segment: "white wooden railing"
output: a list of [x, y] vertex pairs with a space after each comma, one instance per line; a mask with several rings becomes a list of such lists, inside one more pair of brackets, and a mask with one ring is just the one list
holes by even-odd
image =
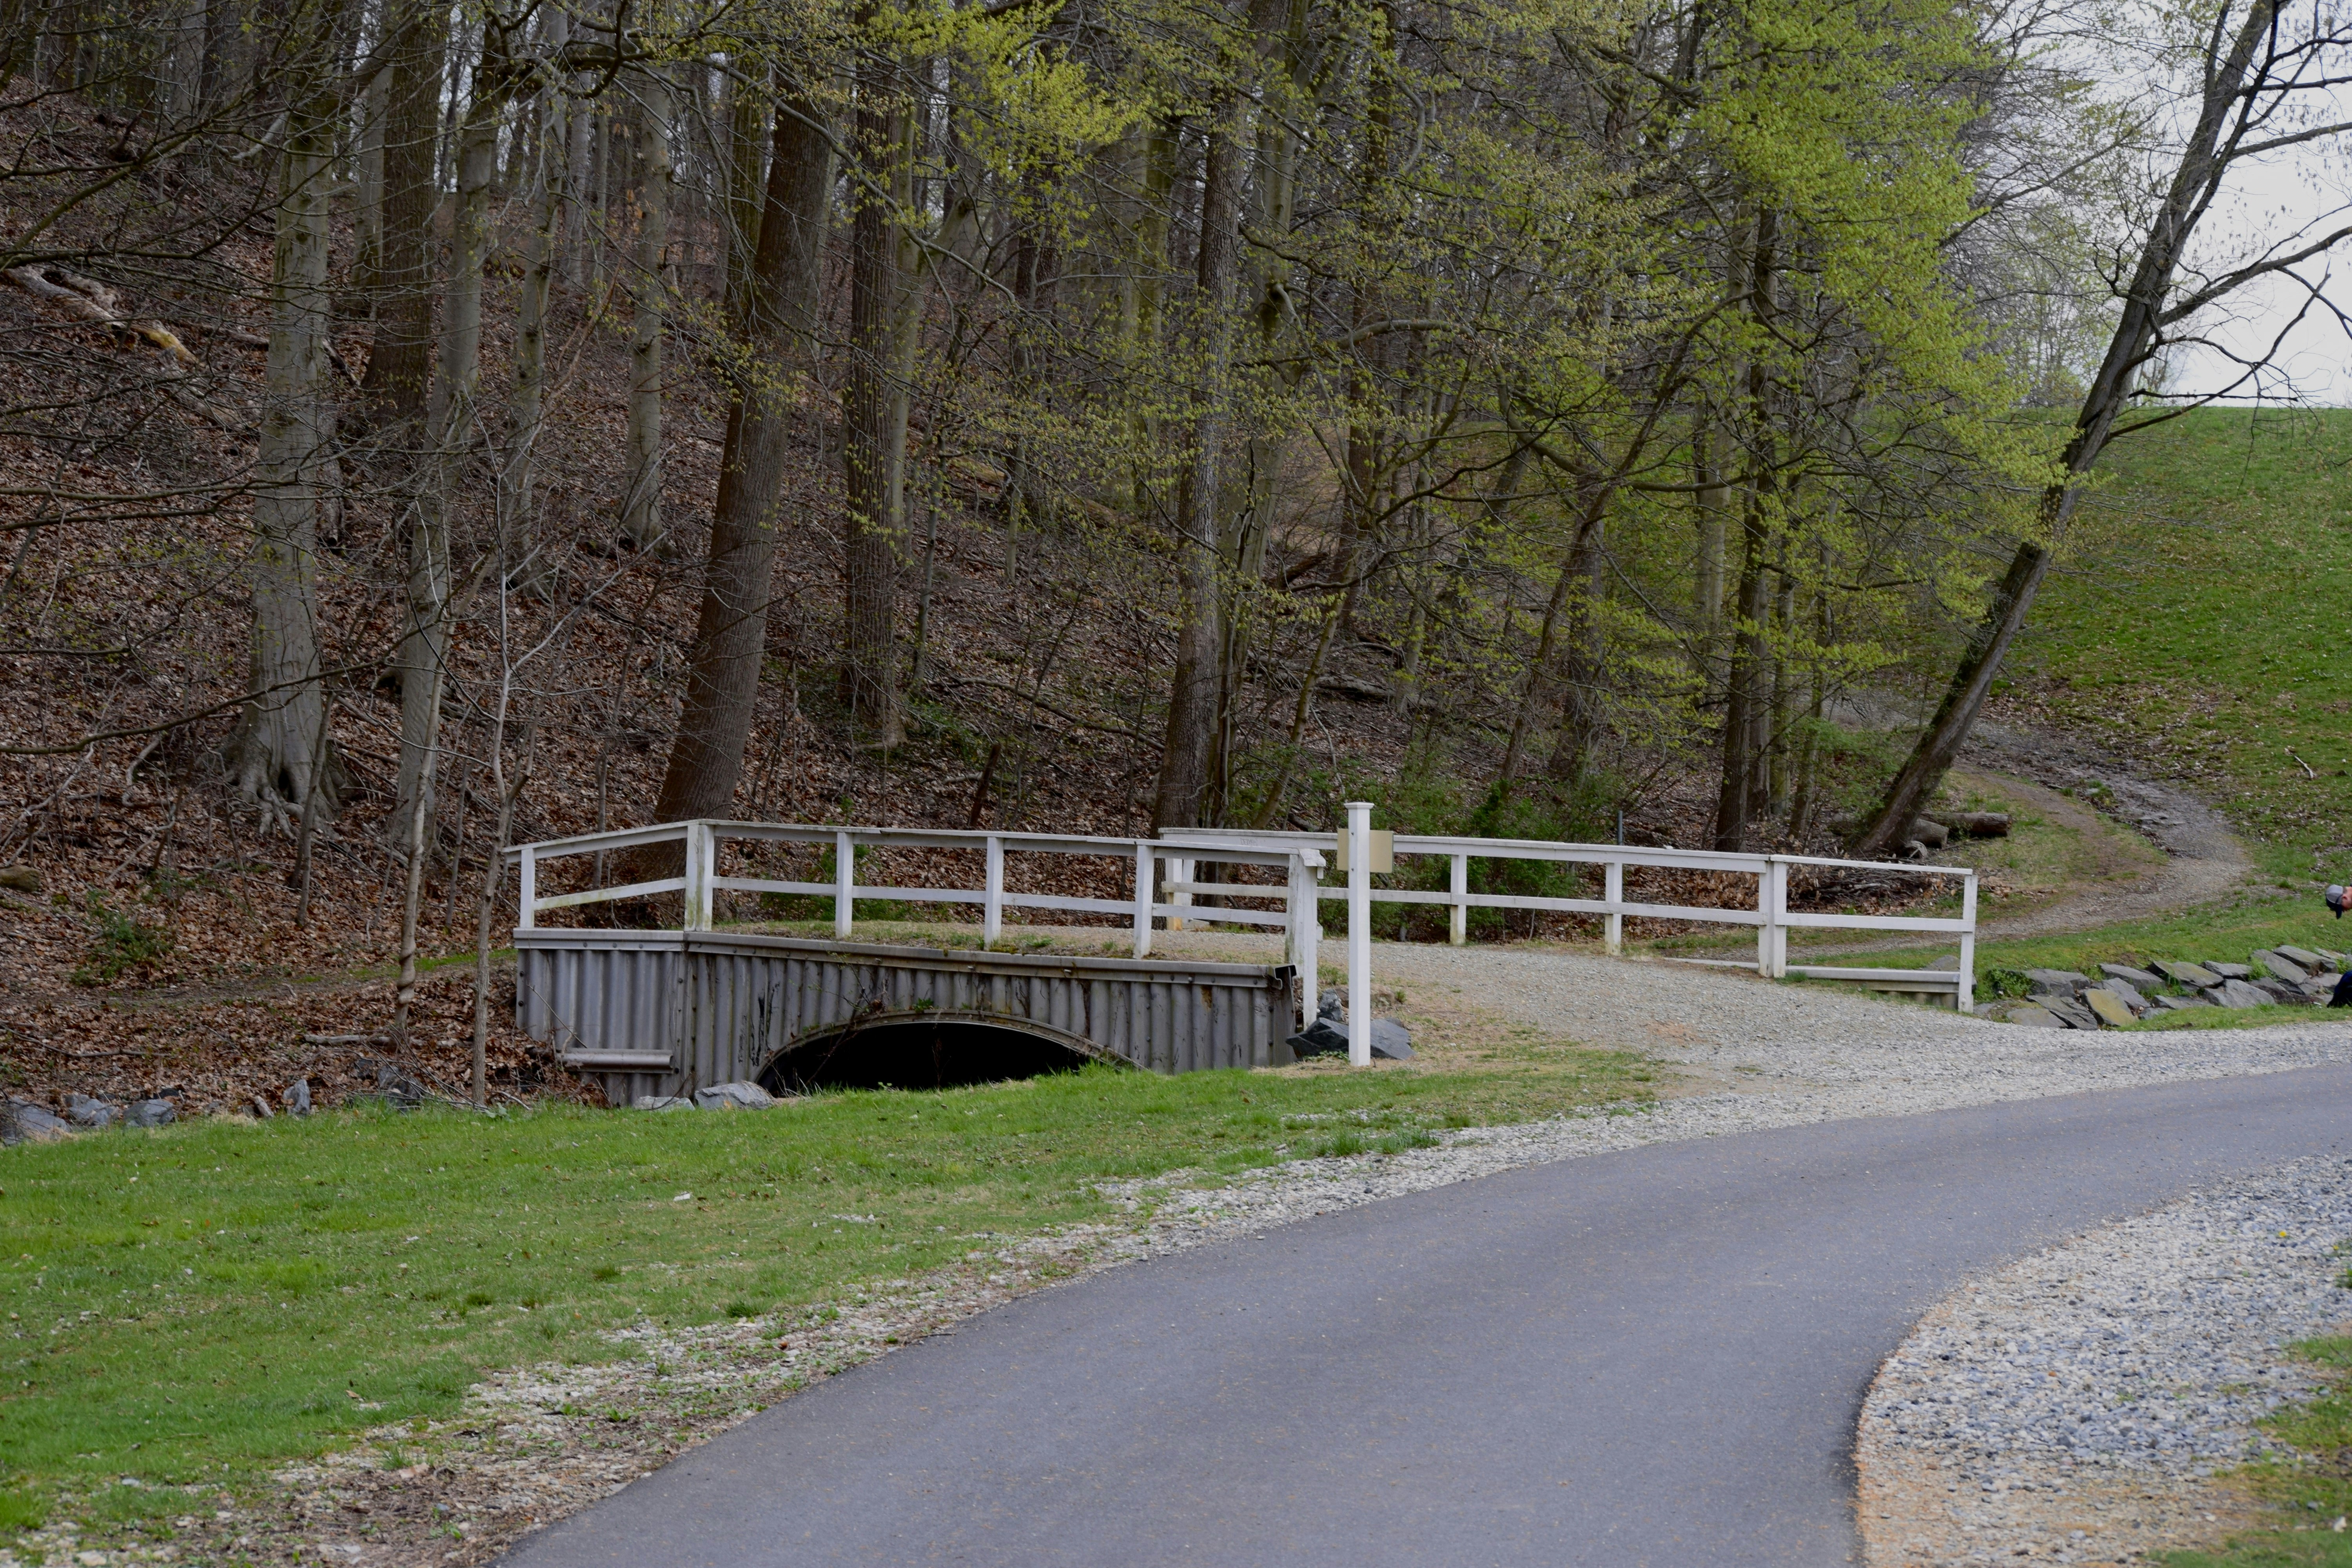
[[[1439, 836], [1393, 836], [1392, 855], [1450, 859], [1446, 891], [1371, 887], [1376, 847], [1369, 803], [1349, 802], [1347, 827], [1338, 835], [1179, 828], [1152, 840], [1063, 835], [695, 820], [521, 845], [507, 851], [519, 867], [520, 928], [531, 929], [544, 911], [675, 892], [684, 896], [684, 930], [709, 931], [717, 891], [794, 894], [830, 899], [836, 939], [848, 939], [857, 900], [977, 906], [985, 943], [1000, 942], [1006, 910], [1120, 915], [1131, 931], [1136, 957], [1149, 956], [1155, 922], [1249, 925], [1285, 931], [1288, 961], [1302, 974], [1303, 1021], [1313, 1014], [1322, 900], [1346, 900], [1351, 1061], [1370, 1062], [1370, 905], [1378, 902], [1448, 908], [1451, 941], [1464, 943], [1472, 908], [1600, 915], [1608, 952], [1621, 952], [1626, 917], [1756, 928], [1756, 958], [1679, 960], [1754, 969], [1769, 978], [1800, 975], [1951, 994], [1962, 1012], [1972, 1006], [1977, 881], [1973, 868], [1853, 861], [1822, 858]], [[1872, 915], [1789, 910], [1789, 872], [1799, 866], [1959, 879], [1960, 910], [1957, 917]], [[1948, 934], [1958, 939], [1958, 969], [1906, 970], [1790, 963], [1787, 937], [1792, 929]], [[583, 857], [602, 858], [644, 846], [683, 844], [680, 875], [543, 897], [536, 889], [542, 862]], [[1132, 867], [1131, 897], [1111, 899], [1014, 890], [1005, 881], [1008, 855], [1114, 858]], [[978, 889], [856, 881], [858, 849], [929, 848], [979, 851], [984, 873]], [[1627, 900], [1623, 888], [1627, 867], [1734, 873], [1757, 879], [1753, 909]], [[1603, 896], [1592, 899], [1468, 891], [1472, 859], [1600, 866]], [[833, 879], [824, 882], [719, 874], [719, 848], [729, 841], [816, 846], [833, 849]], [[1198, 880], [1201, 862], [1282, 871], [1281, 883]], [[1322, 886], [1321, 876], [1335, 850], [1349, 868], [1346, 886]], [[1281, 909], [1246, 908], [1234, 901], [1281, 902]]]
[[[522, 845], [508, 851], [519, 867], [520, 927], [532, 928], [540, 912], [677, 891], [684, 896], [684, 930], [709, 930], [713, 921], [713, 895], [720, 890], [805, 895], [832, 900], [835, 937], [848, 939], [857, 900], [970, 905], [981, 909], [983, 942], [1000, 941], [1006, 910], [1122, 915], [1132, 930], [1136, 956], [1149, 956], [1156, 918], [1180, 930], [1196, 891], [1233, 892], [1234, 884], [1170, 883], [1159, 875], [1159, 862], [1171, 858], [1159, 841], [1081, 836], [694, 820]], [[1283, 900], [1281, 910], [1220, 909], [1217, 921], [1283, 929], [1289, 938], [1293, 959], [1312, 977], [1316, 941], [1316, 877], [1325, 863], [1319, 848], [1311, 846], [1271, 847], [1236, 846], [1218, 860], [1281, 869], [1287, 874], [1281, 886], [1255, 885], [1258, 898]], [[683, 869], [679, 876], [550, 896], [537, 893], [539, 866], [550, 860], [608, 855], [646, 846], [683, 842]], [[1014, 890], [1006, 884], [1007, 856], [1024, 854], [1114, 858], [1133, 866], [1133, 896], [1118, 900]], [[936, 848], [979, 851], [983, 861], [982, 886], [972, 889], [856, 881], [858, 849]], [[719, 875], [718, 848], [729, 841], [828, 847], [834, 850], [833, 879], [826, 882]]]

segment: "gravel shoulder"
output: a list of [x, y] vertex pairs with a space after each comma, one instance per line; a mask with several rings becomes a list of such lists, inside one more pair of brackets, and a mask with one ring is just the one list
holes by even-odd
[[2210, 1545], [2260, 1521], [2263, 1510], [2225, 1479], [2227, 1470], [2266, 1451], [2258, 1419], [2319, 1389], [2319, 1382], [2285, 1350], [2294, 1342], [2352, 1328], [2352, 1295], [2338, 1285], [2352, 1226], [2352, 1161], [2316, 1159], [2213, 1185], [2154, 1211], [2046, 1250], [1973, 1281], [1932, 1311], [1882, 1368], [1866, 1399], [1857, 1435], [1858, 1508], [1871, 1568], [1906, 1568], [2034, 1560], [2084, 1564], [2138, 1563], [2156, 1551]]

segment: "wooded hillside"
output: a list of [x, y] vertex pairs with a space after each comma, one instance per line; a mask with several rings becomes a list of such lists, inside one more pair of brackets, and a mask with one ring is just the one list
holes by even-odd
[[[2168, 352], [2234, 289], [2319, 257], [2337, 233], [2197, 235], [2232, 167], [2338, 134], [2305, 111], [2339, 45], [2333, 18], [2261, 2], [2154, 14], [2122, 39], [2062, 7], [1418, 0], [702, 5], [8, 0], [0, 31], [0, 862], [16, 995], [404, 965], [394, 1032], [406, 1038], [415, 966], [512, 921], [496, 849], [520, 839], [695, 816], [1135, 831], [1202, 823], [1324, 827], [1359, 794], [1401, 827], [1659, 841], [1896, 850], [1971, 723], [2107, 439], [2179, 404], [2155, 395]], [[1828, 755], [1823, 714], [1846, 692], [1891, 688], [1948, 692], [1904, 768]], [[2078, 64], [2084, 38], [2134, 56], [2128, 94]], [[12, 1023], [9, 1048], [55, 1046], [59, 1012]]]

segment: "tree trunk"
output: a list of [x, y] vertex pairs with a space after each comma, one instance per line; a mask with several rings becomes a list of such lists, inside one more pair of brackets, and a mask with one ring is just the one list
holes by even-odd
[[562, 260], [560, 271], [566, 288], [576, 292], [584, 288], [586, 278], [586, 193], [592, 188], [593, 138], [598, 113], [586, 100], [569, 100], [566, 151], [563, 159], [565, 173], [562, 203]]
[[[559, 226], [569, 184], [562, 164], [566, 107], [560, 87], [548, 83], [541, 88], [537, 110], [538, 132], [530, 199], [530, 226], [525, 243], [507, 423], [507, 446], [500, 475], [500, 539], [509, 542], [509, 559], [500, 563], [502, 572], [523, 570], [532, 582], [543, 577], [547, 563], [535, 559], [523, 565], [541, 541], [535, 517], [533, 458], [543, 418], [547, 317], [560, 242]], [[542, 42], [551, 53], [560, 55], [568, 43], [569, 15], [558, 8], [549, 11]]]
[[493, 946], [493, 921], [503, 880], [505, 859], [517, 801], [530, 776], [533, 734], [530, 726], [525, 727], [522, 759], [509, 778], [503, 763], [506, 698], [502, 691], [497, 721], [491, 728], [488, 745], [492, 783], [497, 804], [494, 840], [485, 859], [477, 904], [477, 950], [474, 979], [471, 1042], [471, 1086], [473, 1103], [478, 1108], [488, 1106], [487, 1046], [489, 1011], [490, 958]]
[[331, 300], [327, 289], [328, 226], [323, 188], [332, 154], [332, 105], [316, 99], [289, 107], [280, 164], [280, 195], [276, 212], [268, 341], [252, 516], [255, 540], [249, 564], [254, 622], [249, 698], [228, 757], [238, 790], [270, 814], [299, 807], [310, 817], [314, 780], [331, 806], [336, 777], [318, 755], [323, 736], [315, 567], [321, 456], [331, 425], [320, 394], [320, 374], [331, 321]]
[[672, 178], [670, 132], [671, 96], [667, 79], [657, 73], [649, 76], [642, 99], [641, 223], [636, 266], [630, 280], [633, 307], [632, 370], [625, 440], [626, 482], [621, 517], [622, 531], [640, 552], [657, 547], [664, 531], [660, 517], [663, 343], [669, 282], [666, 271]]
[[[350, 275], [354, 289], [373, 296], [383, 286], [383, 242], [384, 212], [386, 123], [392, 70], [379, 71], [358, 101], [359, 121], [353, 170], [353, 257]], [[387, 25], [394, 19], [394, 8], [388, 2], [375, 7], [380, 25]]]
[[1546, 765], [1546, 778], [1556, 792], [1570, 791], [1582, 782], [1590, 770], [1591, 747], [1600, 726], [1597, 689], [1603, 667], [1596, 608], [1604, 589], [1601, 514], [1596, 513], [1591, 527], [1584, 529], [1569, 573], [1573, 585], [1567, 607], [1559, 727], [1552, 753]]
[[[1375, 492], [1380, 487], [1381, 450], [1390, 391], [1382, 377], [1387, 357], [1387, 335], [1377, 333], [1354, 342], [1350, 349], [1349, 410], [1340, 531], [1334, 551], [1335, 578], [1341, 586], [1340, 625], [1351, 636], [1356, 635], [1364, 574], [1363, 557], [1376, 521]], [[1389, 177], [1396, 89], [1392, 70], [1378, 69], [1371, 84], [1366, 112], [1366, 132], [1356, 179], [1359, 200], [1366, 211], [1377, 211]], [[1351, 287], [1350, 334], [1366, 331], [1378, 320], [1381, 306], [1370, 289], [1360, 282]]]
[[756, 703], [775, 543], [775, 523], [788, 451], [794, 379], [814, 327], [821, 284], [831, 166], [829, 141], [818, 106], [801, 100], [775, 115], [773, 148], [746, 315], [738, 325], [749, 350], [745, 374], [734, 385], [712, 519], [705, 579], [683, 710], [659, 794], [656, 821], [725, 816], [735, 795]]
[[1245, 128], [1223, 127], [1210, 132], [1204, 169], [1198, 272], [1202, 408], [1195, 423], [1187, 470], [1180, 483], [1174, 528], [1180, 620], [1162, 761], [1152, 816], [1154, 828], [1202, 826], [1213, 777], [1219, 709], [1223, 608], [1218, 557], [1222, 462], [1230, 418], [1228, 378], [1240, 247], [1241, 198], [1248, 158]]
[[769, 143], [768, 124], [770, 113], [764, 80], [747, 77], [730, 79], [730, 107], [725, 231], [727, 261], [725, 305], [730, 320], [740, 321], [748, 311], [748, 291], [756, 257], [762, 201], [762, 153]]
[[1779, 570], [1773, 619], [1781, 641], [1772, 659], [1768, 795], [1769, 815], [1778, 819], [1790, 805], [1791, 759], [1790, 751], [1790, 710], [1794, 692], [1793, 675], [1787, 651], [1795, 635], [1795, 596], [1793, 574], [1788, 570], [1784, 542]]
[[[1755, 773], [1759, 763], [1759, 731], [1769, 715], [1763, 685], [1768, 648], [1763, 634], [1770, 521], [1769, 510], [1774, 478], [1770, 371], [1761, 352], [1748, 363], [1746, 398], [1751, 445], [1742, 521], [1742, 564], [1736, 611], [1735, 645], [1727, 680], [1727, 709], [1723, 735], [1723, 760], [1713, 847], [1736, 852], [1748, 847], [1756, 807]], [[1776, 314], [1777, 214], [1768, 209], [1755, 216], [1752, 247], [1745, 267], [1748, 309], [1768, 342]]]
[[2020, 542], [2001, 583], [1958, 662], [1937, 712], [1889, 785], [1851, 852], [1859, 857], [1886, 856], [1905, 841], [1909, 825], [1932, 797], [1969, 736], [2006, 652], [2024, 623], [2050, 563], [2050, 551], [2064, 531], [2080, 496], [2079, 479], [2095, 466], [2171, 311], [2167, 308], [2179, 263], [2241, 144], [2236, 129], [2252, 75], [2258, 84], [2269, 79], [2266, 58], [2279, 9], [2276, 0], [2254, 0], [2221, 58], [2209, 60], [2203, 77], [2200, 113], [2142, 248], [2106, 353], [2079, 409], [2061, 460], [2063, 478], [2044, 489], [2038, 510], [2039, 534]]
[[845, 394], [845, 643], [841, 689], [856, 742], [887, 750], [903, 741], [903, 717], [898, 683], [896, 593], [904, 534], [904, 481], [914, 283], [903, 263], [901, 217], [910, 196], [908, 142], [913, 120], [871, 80], [862, 89], [856, 122], [860, 157], [866, 161], [868, 184], [887, 191], [887, 201], [869, 189], [860, 195], [853, 226], [850, 360]]
[[1727, 709], [1723, 730], [1723, 760], [1712, 847], [1717, 850], [1738, 852], [1749, 847], [1756, 731], [1760, 695], [1758, 689], [1766, 653], [1760, 629], [1765, 605], [1765, 528], [1761, 507], [1753, 488], [1744, 513], [1742, 565], [1735, 605], [1735, 647], [1727, 679]]
[[426, 837], [413, 819], [431, 816], [431, 783], [453, 599], [450, 514], [475, 443], [484, 268], [492, 240], [489, 203], [496, 179], [499, 135], [505, 109], [520, 79], [503, 47], [503, 33], [485, 28], [486, 47], [474, 72], [474, 99], [457, 137], [456, 205], [451, 231], [451, 257], [439, 343], [438, 372], [427, 418], [425, 469], [411, 514], [406, 624], [398, 656], [402, 678], [401, 743], [394, 827], [396, 843], [424, 843]]
[[1723, 621], [1727, 552], [1731, 491], [1726, 477], [1730, 453], [1718, 422], [1703, 418], [1693, 431], [1693, 468], [1696, 480], [1701, 488], [1696, 493], [1697, 532], [1696, 555], [1694, 665], [1710, 701], [1721, 692], [1720, 643]]
[[407, 29], [393, 54], [388, 74], [383, 153], [380, 286], [376, 328], [362, 387], [391, 423], [415, 423], [426, 409], [434, 356], [433, 219], [439, 202], [436, 165], [449, 10], [420, 0], [394, 0], [387, 12], [388, 25]]

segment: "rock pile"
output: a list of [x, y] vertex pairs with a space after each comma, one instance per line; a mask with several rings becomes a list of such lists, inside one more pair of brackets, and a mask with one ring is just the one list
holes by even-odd
[[15, 1099], [0, 1100], [0, 1144], [59, 1141], [78, 1134], [113, 1127], [152, 1128], [167, 1125], [177, 1120], [177, 1109], [170, 1098], [135, 1100], [126, 1107], [76, 1093], [67, 1094], [62, 1114], [38, 1103]]
[[[1284, 1041], [1299, 1059], [1331, 1054], [1345, 1055], [1349, 1049], [1345, 990], [1331, 988], [1318, 994], [1317, 1016], [1307, 1027]], [[1370, 1052], [1376, 1059], [1403, 1060], [1412, 1058], [1410, 1029], [1393, 1018], [1375, 1017], [1370, 1026]]]
[[634, 1101], [634, 1110], [657, 1111], [704, 1110], [720, 1110], [769, 1109], [781, 1101], [760, 1085], [745, 1079], [697, 1089], [688, 1096], [640, 1096]]
[[2253, 952], [2246, 962], [2155, 960], [2145, 965], [2101, 963], [2099, 978], [2071, 971], [2035, 969], [2023, 972], [2028, 995], [1986, 1003], [1975, 1008], [1979, 1016], [2032, 1027], [2091, 1029], [2117, 1026], [2168, 1012], [2213, 1006], [2235, 1008], [2324, 1005], [2331, 1000], [2347, 961], [2345, 953], [2283, 945]]

